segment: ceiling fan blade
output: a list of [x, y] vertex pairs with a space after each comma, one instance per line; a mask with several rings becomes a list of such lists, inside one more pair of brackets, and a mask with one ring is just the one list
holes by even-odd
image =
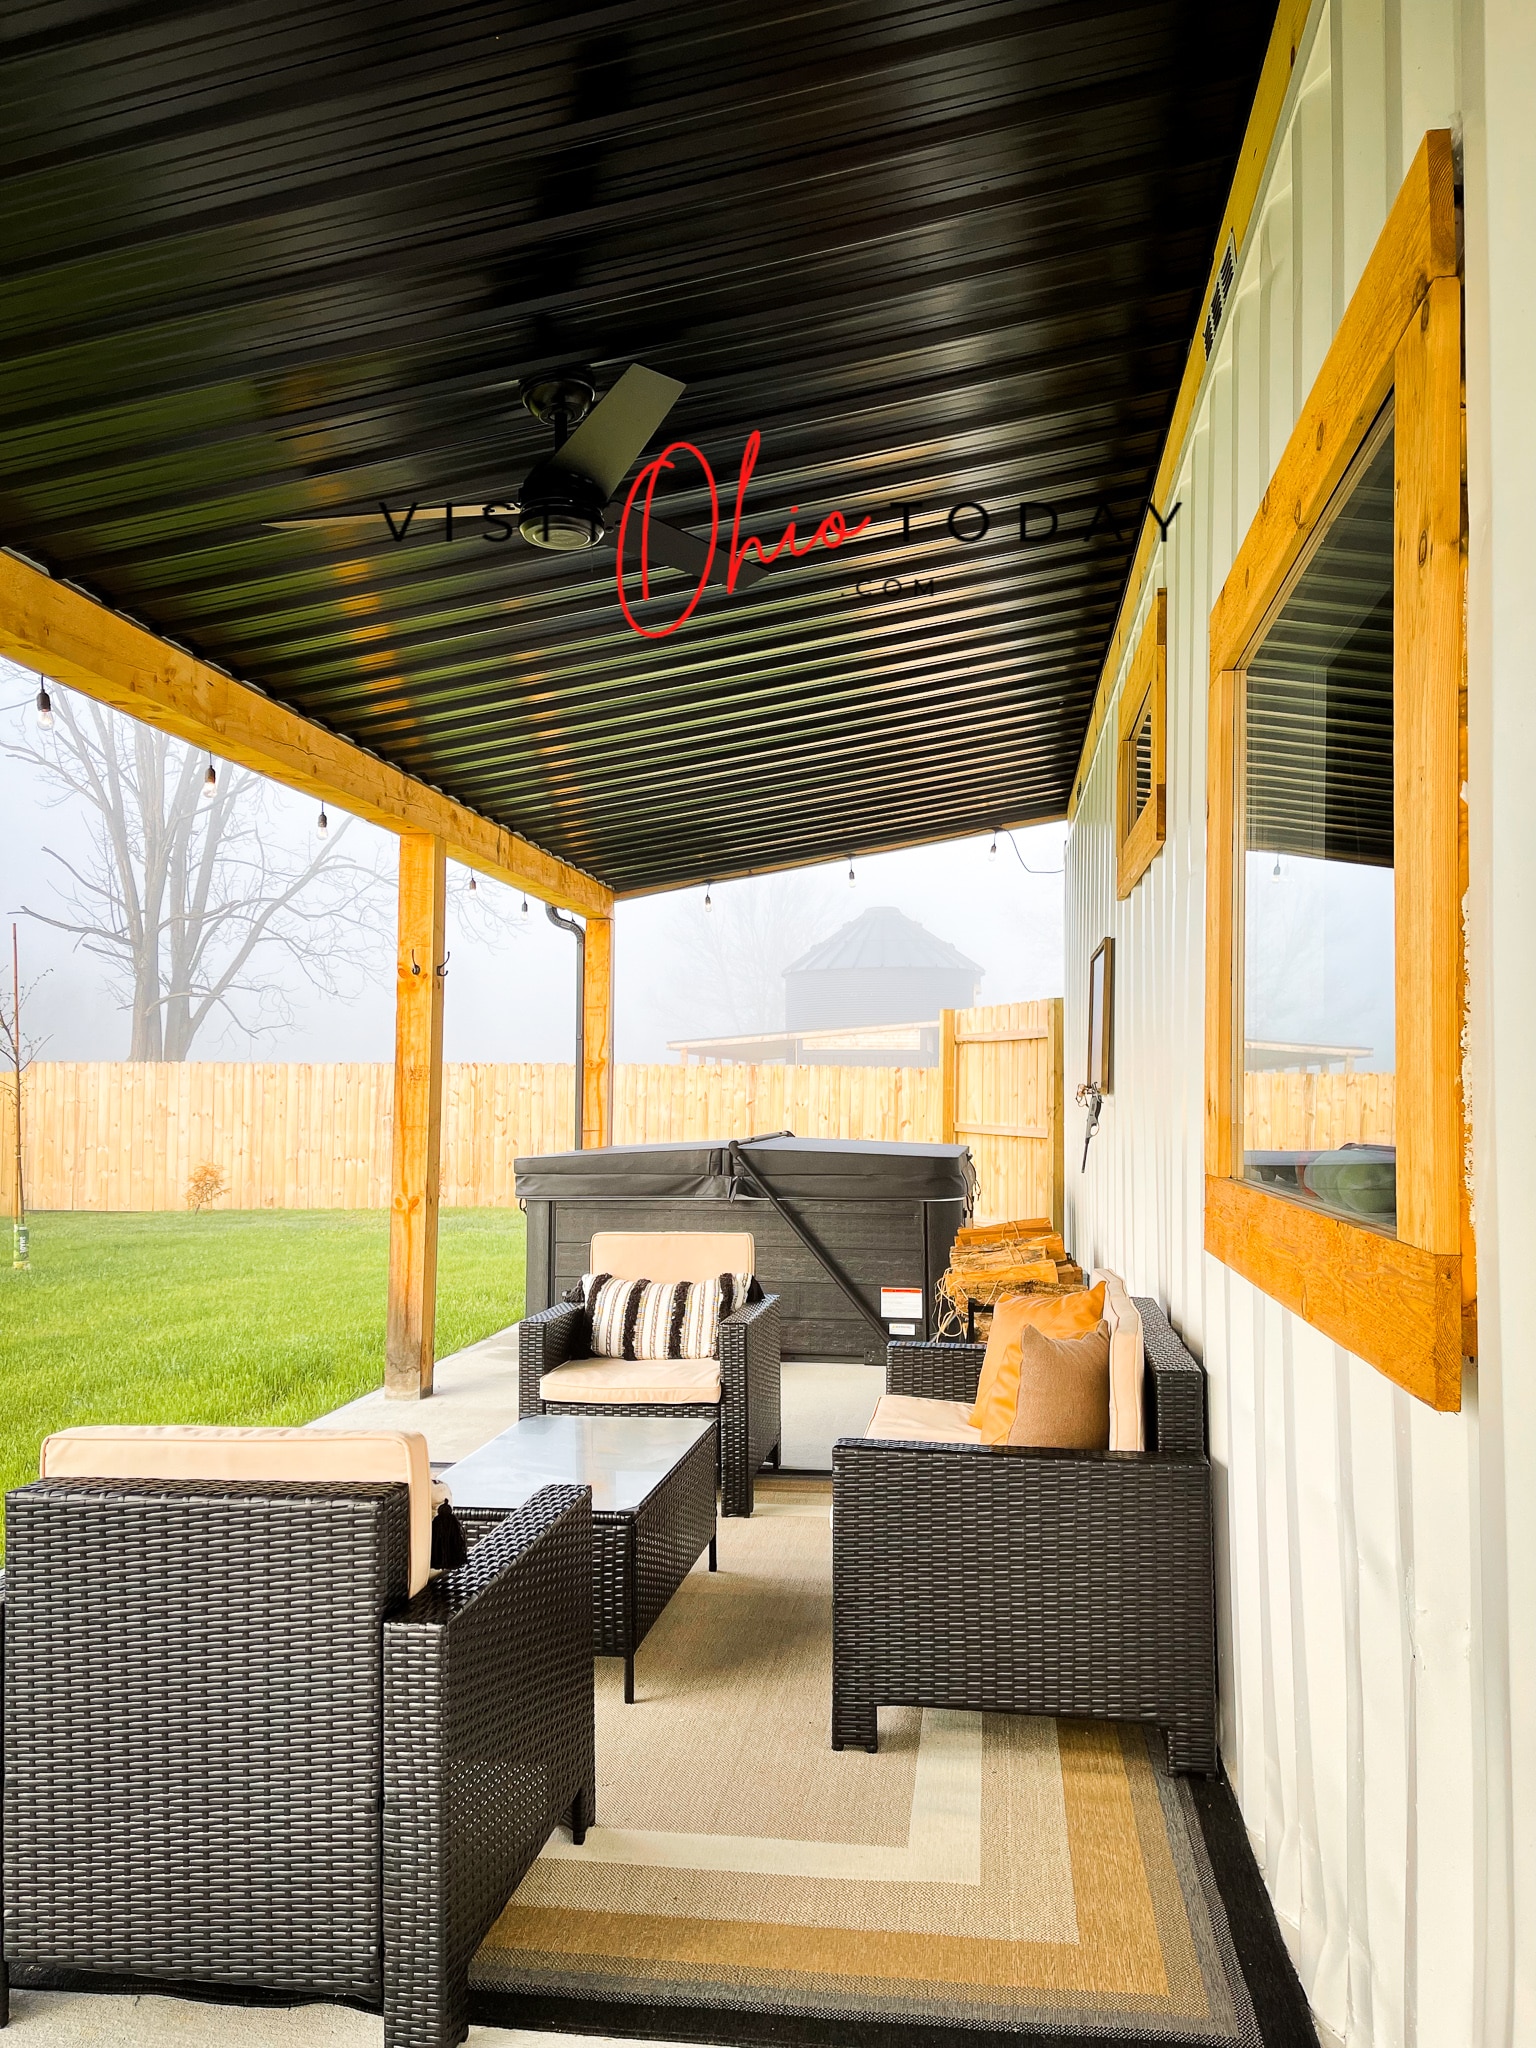
[[264, 530], [289, 531], [338, 530], [361, 531], [371, 524], [382, 527], [381, 515], [376, 510], [368, 513], [297, 515], [291, 518], [264, 522]]
[[633, 363], [560, 447], [541, 467], [575, 474], [593, 481], [608, 499], [687, 387], [681, 382]]
[[[401, 540], [423, 527], [445, 523], [446, 507], [442, 502], [432, 505], [418, 502], [408, 506], [390, 508], [381, 501], [371, 509], [348, 512], [300, 514], [288, 518], [264, 522], [265, 530], [300, 532], [318, 531], [362, 538], [374, 537]], [[466, 504], [455, 508], [469, 514], [473, 508]]]
[[[703, 570], [708, 552], [707, 542], [691, 532], [671, 525], [652, 516], [647, 524], [647, 555], [650, 568], [665, 567], [674, 569], [697, 581]], [[747, 589], [767, 572], [765, 566], [749, 555], [739, 565], [736, 582], [737, 590]], [[725, 587], [728, 570], [728, 547], [718, 544], [710, 569], [709, 582]], [[614, 503], [607, 510], [610, 540], [615, 537], [622, 506]], [[638, 557], [637, 552], [630, 557], [627, 566], [633, 569]]]

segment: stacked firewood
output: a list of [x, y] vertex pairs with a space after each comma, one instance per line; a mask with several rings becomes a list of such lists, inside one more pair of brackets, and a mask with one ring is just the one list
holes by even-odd
[[1023, 1219], [985, 1226], [962, 1227], [956, 1234], [947, 1270], [940, 1283], [940, 1335], [984, 1337], [996, 1302], [1018, 1294], [1064, 1294], [1084, 1287], [1083, 1270], [1067, 1255], [1063, 1241], [1048, 1219]]

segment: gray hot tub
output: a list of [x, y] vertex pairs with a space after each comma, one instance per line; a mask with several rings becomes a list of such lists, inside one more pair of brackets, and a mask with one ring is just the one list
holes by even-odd
[[[976, 1179], [966, 1146], [802, 1139], [784, 1135], [746, 1141], [616, 1147], [517, 1160], [517, 1189], [527, 1211], [527, 1303], [530, 1314], [555, 1302], [585, 1269], [591, 1237], [600, 1230], [750, 1229], [756, 1241], [757, 1272], [765, 1290], [781, 1296], [784, 1358], [883, 1362], [887, 1334], [931, 1335], [937, 1282], [944, 1271], [955, 1231], [971, 1214]], [[915, 1291], [916, 1301], [892, 1299], [902, 1290]]]

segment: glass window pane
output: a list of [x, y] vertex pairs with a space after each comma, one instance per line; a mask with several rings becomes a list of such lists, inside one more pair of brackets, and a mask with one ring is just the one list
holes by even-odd
[[1248, 666], [1245, 695], [1243, 1176], [1294, 1199], [1392, 1232], [1396, 1227], [1395, 1090], [1393, 678], [1393, 443], [1389, 414], [1370, 435], [1337, 512]]

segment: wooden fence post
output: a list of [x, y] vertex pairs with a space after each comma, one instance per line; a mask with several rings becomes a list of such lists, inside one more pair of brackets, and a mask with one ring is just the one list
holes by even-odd
[[400, 839], [398, 914], [396, 1047], [394, 1085], [389, 1279], [384, 1392], [390, 1398], [411, 1399], [430, 1395], [433, 1382], [442, 1087], [443, 971], [446, 868], [444, 841], [430, 834], [405, 834]]
[[586, 919], [582, 995], [583, 1020], [581, 1098], [581, 1149], [608, 1146], [613, 1142], [612, 976], [613, 968], [613, 921], [607, 917], [590, 916]]
[[958, 1071], [957, 1012], [952, 1007], [940, 1010], [940, 1091], [941, 1143], [952, 1144], [956, 1142]]
[[1051, 1158], [1051, 1194], [1050, 1213], [1053, 1227], [1059, 1235], [1064, 1226], [1064, 998], [1055, 998], [1048, 1001], [1047, 1125], [1050, 1134]]

